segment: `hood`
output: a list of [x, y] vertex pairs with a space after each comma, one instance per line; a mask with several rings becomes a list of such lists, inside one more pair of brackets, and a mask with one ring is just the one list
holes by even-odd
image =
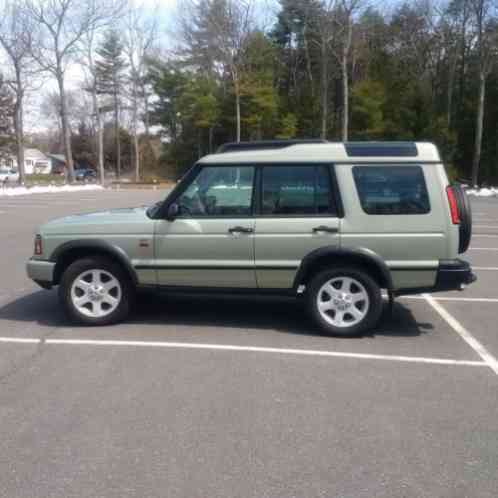
[[39, 231], [43, 234], [50, 235], [58, 234], [60, 235], [77, 234], [145, 234], [153, 232], [153, 225], [154, 221], [149, 218], [146, 213], [147, 207], [138, 207], [134, 208], [125, 208], [113, 209], [83, 214], [72, 215], [52, 220], [41, 226]]

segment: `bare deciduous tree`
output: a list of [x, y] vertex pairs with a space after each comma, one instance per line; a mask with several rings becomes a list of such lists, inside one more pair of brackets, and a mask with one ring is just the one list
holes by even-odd
[[[129, 95], [131, 106], [131, 124], [134, 148], [135, 178], [137, 182], [140, 180], [140, 153], [138, 133], [139, 121], [139, 115], [141, 108], [141, 102], [144, 104], [147, 98], [146, 89], [146, 61], [157, 35], [157, 15], [151, 17], [144, 12], [143, 8], [138, 7], [130, 0], [124, 22], [124, 46], [127, 57], [130, 70], [130, 90]], [[147, 108], [143, 110], [147, 114]], [[146, 115], [145, 120], [148, 119]]]
[[79, 42], [88, 31], [108, 19], [110, 13], [116, 9], [114, 3], [106, 0], [25, 0], [28, 14], [40, 27], [40, 35], [34, 48], [32, 54], [42, 69], [50, 73], [56, 79], [60, 96], [62, 130], [63, 134], [64, 148], [70, 182], [75, 180], [71, 146], [71, 142], [66, 95], [66, 75], [68, 66], [75, 58]]
[[349, 134], [349, 75], [348, 66], [352, 43], [353, 25], [354, 17], [363, 6], [363, 0], [338, 0], [338, 5], [339, 11], [336, 20], [341, 32], [340, 51], [339, 57], [341, 66], [342, 82], [342, 97], [343, 101], [342, 110], [342, 140], [347, 142]]
[[[321, 114], [320, 137], [324, 139], [327, 138], [327, 134], [329, 119], [329, 97], [330, 75], [329, 63], [332, 50], [336, 35], [335, 23], [336, 7], [337, 0], [325, 0], [317, 4], [303, 2], [303, 7], [306, 14], [305, 21], [306, 31], [312, 31], [316, 29], [317, 37], [310, 37], [310, 43], [316, 45], [320, 56], [320, 100]], [[307, 72], [311, 75], [311, 70], [308, 53], [307, 55]]]
[[336, 37], [336, 23], [335, 19], [337, 12], [337, 0], [326, 0], [320, 3], [320, 10], [315, 10], [315, 17], [314, 21], [318, 29], [318, 37], [316, 41], [318, 45], [320, 56], [320, 89], [321, 111], [321, 131], [320, 135], [323, 140], [327, 138], [329, 115], [328, 109], [329, 99], [329, 84], [330, 76], [329, 65], [330, 57]]
[[472, 184], [477, 186], [479, 174], [479, 168], [481, 155], [486, 87], [486, 80], [491, 70], [497, 51], [498, 27], [496, 20], [496, 0], [470, 0], [472, 18], [474, 25], [478, 67], [478, 104], [476, 119], [476, 126], [474, 148], [474, 153], [472, 165]]
[[99, 99], [99, 91], [98, 70], [95, 58], [96, 46], [97, 38], [102, 29], [117, 21], [120, 15], [124, 4], [116, 3], [113, 9], [109, 10], [107, 19], [103, 18], [101, 23], [92, 24], [83, 36], [79, 44], [82, 52], [81, 62], [85, 71], [85, 90], [90, 93], [92, 104], [92, 117], [96, 132], [97, 165], [101, 184], [104, 185], [105, 181], [104, 146], [104, 114], [112, 109], [108, 106], [102, 105]]
[[321, 80], [320, 88], [322, 117], [321, 118], [321, 138], [327, 138], [328, 120], [329, 86], [330, 73], [329, 68], [330, 54], [333, 53], [340, 64], [342, 83], [342, 114], [341, 135], [343, 141], [347, 141], [349, 132], [349, 61], [352, 43], [354, 17], [363, 5], [363, 0], [320, 0], [318, 9], [314, 10], [313, 22], [316, 26], [319, 35], [316, 41], [320, 52]]
[[[62, 125], [61, 106], [61, 101], [59, 92], [56, 90], [49, 90], [43, 94], [39, 106], [40, 113], [47, 121], [51, 128], [57, 128], [58, 141], [62, 146], [64, 141]], [[67, 121], [70, 133], [72, 129], [77, 128], [77, 124], [81, 117], [80, 112], [84, 104], [79, 103], [80, 92], [73, 90], [66, 91], [67, 115]]]
[[95, 124], [97, 139], [96, 150], [97, 148], [97, 159], [100, 182], [103, 186], [105, 182], [104, 157], [103, 122], [103, 110], [100, 105], [98, 95], [97, 74], [94, 56], [95, 46], [95, 40], [98, 30], [93, 26], [82, 38], [81, 43], [83, 54], [82, 60], [86, 73], [85, 90], [90, 93], [92, 101], [92, 112]]
[[33, 73], [32, 57], [31, 57], [33, 37], [36, 28], [26, 14], [23, 3], [15, 0], [6, 0], [3, 4], [3, 9], [0, 22], [0, 44], [6, 53], [9, 62], [11, 77], [6, 79], [15, 96], [14, 105], [14, 124], [16, 143], [16, 155], [19, 174], [19, 183], [24, 185], [25, 179], [24, 150], [24, 101]]
[[[181, 16], [180, 21], [181, 35], [189, 53], [189, 57], [192, 62], [201, 66], [207, 62], [215, 68], [220, 65], [228, 72], [234, 89], [236, 113], [236, 141], [239, 142], [241, 138], [241, 88], [243, 64], [242, 53], [255, 24], [253, 6], [254, 0], [200, 0], [199, 2], [191, 1], [189, 9], [184, 10], [185, 15]], [[202, 60], [204, 56], [206, 60]]]

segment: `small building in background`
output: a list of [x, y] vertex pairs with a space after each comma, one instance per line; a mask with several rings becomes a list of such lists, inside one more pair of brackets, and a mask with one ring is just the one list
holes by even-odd
[[[24, 153], [24, 166], [25, 174], [29, 175], [34, 174], [50, 174], [52, 171], [52, 162], [50, 158], [38, 149], [34, 148], [25, 148]], [[8, 155], [0, 159], [0, 166], [6, 167], [18, 171], [17, 157], [15, 154], [9, 153]]]
[[24, 162], [25, 160], [25, 174], [50, 174], [52, 171], [52, 163], [51, 159], [38, 149], [32, 148], [27, 148], [24, 153], [25, 155]]

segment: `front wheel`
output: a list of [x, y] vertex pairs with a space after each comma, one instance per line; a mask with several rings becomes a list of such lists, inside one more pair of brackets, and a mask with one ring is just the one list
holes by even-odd
[[128, 315], [133, 291], [133, 287], [126, 273], [122, 270], [121, 266], [106, 258], [100, 257], [91, 257], [75, 261], [66, 269], [62, 277], [59, 289], [59, 296], [66, 313], [75, 320], [86, 325], [106, 325], [122, 321]]
[[380, 287], [374, 279], [362, 269], [352, 267], [327, 270], [319, 273], [313, 278], [308, 288], [307, 297], [307, 303], [309, 312], [322, 331], [327, 334], [346, 337], [359, 335], [375, 326], [379, 319], [382, 312], [382, 299]]

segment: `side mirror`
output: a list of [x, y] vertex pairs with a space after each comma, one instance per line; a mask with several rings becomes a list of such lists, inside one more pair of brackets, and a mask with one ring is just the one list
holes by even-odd
[[178, 216], [180, 209], [178, 204], [177, 203], [173, 203], [168, 206], [168, 207], [166, 219], [169, 221], [174, 221], [174, 219]]

